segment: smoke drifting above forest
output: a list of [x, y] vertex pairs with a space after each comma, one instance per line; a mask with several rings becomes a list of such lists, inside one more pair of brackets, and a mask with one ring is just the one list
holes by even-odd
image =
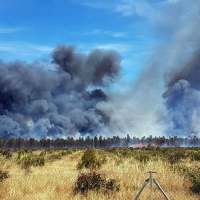
[[[166, 131], [168, 134], [182, 136], [196, 136], [200, 137], [200, 125], [199, 127], [200, 117], [200, 43], [199, 24], [198, 22], [200, 18], [199, 14], [200, 10], [200, 2], [196, 0], [188, 1], [190, 0], [185, 0], [183, 1], [174, 1], [174, 5], [169, 6], [168, 9], [172, 11], [172, 15], [166, 18], [171, 25], [167, 27], [170, 32], [170, 41], [169, 46], [165, 48], [166, 56], [164, 56], [165, 62], [167, 62], [166, 69], [164, 76], [165, 87], [166, 89], [162, 96], [164, 100], [164, 105], [166, 106], [168, 122], [172, 125], [166, 127]], [[174, 19], [174, 22], [171, 21]]]
[[200, 118], [200, 50], [197, 50], [181, 68], [177, 70], [172, 72], [166, 76], [166, 81], [167, 89], [165, 93], [163, 94], [168, 112], [169, 117], [173, 120], [173, 131], [178, 135], [184, 134], [187, 135], [191, 134], [199, 136], [200, 130], [200, 124], [199, 126]]
[[77, 53], [74, 46], [59, 46], [52, 52], [52, 65], [56, 66], [57, 70], [51, 71], [47, 70], [40, 67], [40, 63], [27, 64], [22, 62], [0, 63], [0, 128], [0, 133], [3, 138], [16, 137], [54, 138], [61, 137], [74, 136], [78, 133], [83, 136], [87, 134], [93, 135], [99, 133], [109, 122], [109, 116], [102, 107], [101, 104], [109, 101], [109, 95], [104, 92], [104, 88], [110, 87], [108, 86], [120, 77], [121, 65], [120, 66], [121, 59], [118, 53], [114, 51], [94, 50], [88, 55]]

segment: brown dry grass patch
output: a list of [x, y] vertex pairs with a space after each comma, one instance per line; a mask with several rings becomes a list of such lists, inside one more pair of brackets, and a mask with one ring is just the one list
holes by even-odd
[[[87, 197], [80, 194], [74, 195], [74, 185], [78, 176], [79, 172], [77, 169], [77, 165], [83, 154], [83, 150], [79, 150], [67, 155], [63, 156], [60, 160], [56, 160], [52, 162], [45, 162], [45, 166], [35, 167], [31, 167], [29, 173], [27, 173], [16, 163], [17, 153], [13, 153], [12, 158], [6, 159], [0, 155], [0, 169], [5, 170], [9, 172], [10, 177], [2, 182], [0, 185], [0, 199], [7, 200], [73, 200], [80, 200], [84, 199], [91, 200], [109, 200], [113, 199], [118, 200], [125, 200], [134, 199], [139, 190], [142, 186], [144, 182], [149, 176], [148, 170], [151, 170], [157, 172], [153, 176], [159, 183], [171, 200], [199, 200], [200, 196], [192, 194], [189, 189], [192, 183], [182, 175], [173, 170], [173, 166], [159, 158], [151, 159], [147, 162], [141, 162], [132, 157], [124, 158], [117, 155], [118, 154], [107, 153], [102, 150], [98, 150], [98, 152], [103, 153], [107, 161], [97, 172], [104, 174], [109, 179], [115, 179], [119, 182], [120, 186], [119, 192], [113, 192], [111, 191], [106, 193], [102, 192], [88, 191]], [[144, 200], [150, 199], [150, 184], [148, 184], [141, 195], [139, 199]], [[165, 199], [154, 183], [153, 188], [154, 200], [160, 200]], [[192, 163], [186, 159], [184, 164], [191, 167]], [[87, 172], [87, 169], [83, 169], [82, 172]], [[38, 155], [40, 150], [37, 151]], [[195, 161], [193, 164], [196, 165]]]

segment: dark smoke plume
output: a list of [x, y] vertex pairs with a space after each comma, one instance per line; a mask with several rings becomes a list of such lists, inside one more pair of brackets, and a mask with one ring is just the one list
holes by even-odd
[[0, 136], [5, 139], [12, 137], [19, 137], [28, 138], [33, 137], [37, 139], [46, 138], [51, 138], [64, 137], [89, 134], [93, 135], [99, 133], [102, 129], [106, 129], [106, 124], [109, 117], [107, 116], [97, 108], [97, 103], [109, 102], [109, 94], [105, 93], [104, 88], [108, 88], [110, 84], [119, 78], [121, 68], [120, 64], [121, 60], [119, 54], [114, 51], [94, 50], [88, 55], [77, 53], [75, 47], [71, 46], [58, 46], [52, 53], [52, 65], [57, 66], [54, 71], [42, 68], [39, 63], [34, 63], [30, 64], [18, 61], [9, 63], [0, 62]]
[[171, 1], [168, 8], [172, 10], [171, 17], [166, 17], [166, 21], [170, 22], [168, 25], [170, 24], [169, 30], [171, 31], [171, 42], [168, 48], [166, 48], [166, 55], [165, 60], [168, 64], [168, 68], [167, 73], [164, 73], [166, 90], [163, 95], [165, 101], [165, 105], [167, 110], [167, 116], [168, 124], [171, 124], [166, 127], [166, 131], [168, 135], [185, 136], [200, 136], [200, 122], [199, 124], [200, 112], [200, 44], [199, 23], [200, 17], [199, 13], [200, 9], [200, 2], [197, 0], [185, 0], [181, 1]]
[[164, 99], [165, 98], [169, 116], [173, 122], [173, 128], [176, 134], [180, 134], [180, 132], [185, 135], [192, 135], [190, 134], [198, 135], [200, 130], [199, 122], [200, 112], [200, 52], [198, 49], [191, 57], [184, 66], [178, 69], [173, 71], [166, 76], [167, 86], [167, 91], [163, 95]]

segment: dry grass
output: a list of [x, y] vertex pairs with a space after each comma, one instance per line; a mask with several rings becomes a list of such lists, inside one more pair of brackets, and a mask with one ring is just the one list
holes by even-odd
[[[145, 163], [136, 160], [132, 157], [126, 158], [122, 158], [110, 153], [105, 153], [107, 161], [98, 171], [103, 174], [109, 179], [116, 179], [120, 185], [120, 192], [106, 192], [108, 193], [89, 191], [87, 197], [80, 194], [74, 196], [73, 189], [74, 191], [74, 184], [79, 173], [76, 168], [78, 162], [81, 158], [84, 151], [80, 150], [68, 155], [63, 156], [62, 159], [51, 162], [46, 162], [45, 166], [37, 167], [30, 167], [31, 172], [27, 173], [16, 163], [17, 153], [15, 153], [11, 159], [6, 159], [0, 156], [0, 169], [4, 170], [9, 172], [10, 177], [2, 182], [0, 186], [0, 199], [7, 200], [73, 200], [80, 200], [84, 199], [91, 200], [106, 200], [110, 199], [121, 200], [125, 200], [134, 199], [134, 198], [145, 181], [149, 176], [148, 171], [152, 170], [156, 172], [153, 176], [159, 183], [171, 200], [200, 200], [200, 195], [191, 195], [189, 188], [192, 185], [190, 181], [174, 171], [170, 164], [160, 159], [152, 159]], [[141, 195], [139, 199], [144, 200], [150, 199], [150, 184], [148, 184]], [[165, 199], [154, 183], [153, 187], [154, 193], [154, 200], [160, 200]], [[188, 160], [187, 165], [191, 165]], [[83, 171], [87, 171], [85, 168]]]

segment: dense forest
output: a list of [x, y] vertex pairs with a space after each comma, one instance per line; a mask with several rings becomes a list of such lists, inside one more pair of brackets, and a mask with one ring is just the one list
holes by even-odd
[[26, 139], [20, 138], [11, 138], [7, 140], [0, 138], [0, 149], [22, 149], [31, 148], [35, 149], [46, 148], [85, 148], [90, 147], [97, 148], [101, 148], [110, 147], [108, 148], [117, 147], [132, 147], [136, 148], [141, 147], [145, 147], [149, 145], [153, 146], [170, 147], [176, 146], [177, 147], [196, 147], [200, 146], [200, 138], [195, 136], [190, 138], [181, 138], [176, 136], [167, 138], [163, 136], [161, 137], [151, 137], [153, 136], [139, 138], [137, 137], [130, 137], [128, 133], [127, 136], [121, 139], [119, 136], [108, 137], [106, 138], [101, 136], [89, 137], [89, 136], [84, 138], [82, 137], [76, 139], [72, 137], [69, 137], [65, 139], [60, 138], [56, 139], [45, 139], [37, 140], [33, 138]]

